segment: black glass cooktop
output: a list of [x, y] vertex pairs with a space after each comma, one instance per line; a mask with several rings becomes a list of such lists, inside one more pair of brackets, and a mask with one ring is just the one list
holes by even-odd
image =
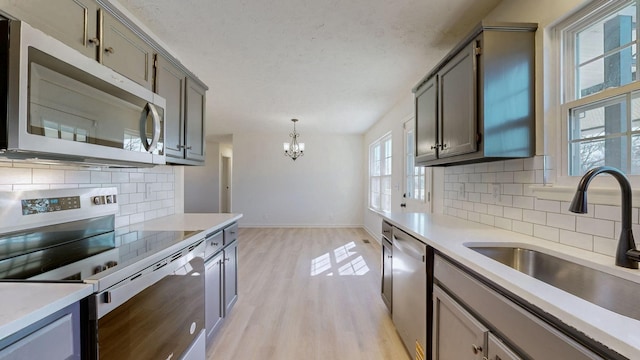
[[145, 231], [114, 230], [114, 215], [59, 224], [0, 235], [0, 281], [81, 281], [112, 267], [129, 264], [145, 257], [150, 256], [187, 238], [196, 232], [168, 231], [149, 232]]

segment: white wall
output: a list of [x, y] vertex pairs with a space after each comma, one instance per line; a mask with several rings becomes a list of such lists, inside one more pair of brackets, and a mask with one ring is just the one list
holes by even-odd
[[308, 226], [362, 226], [363, 201], [361, 188], [363, 156], [362, 155], [362, 135], [309, 134], [301, 128], [302, 135], [301, 140], [306, 146], [305, 155], [295, 161], [283, 155], [282, 143], [288, 140], [288, 133], [267, 134], [263, 133], [242, 133], [233, 135], [233, 197], [232, 202], [233, 212], [245, 214], [240, 222], [240, 226], [263, 226], [267, 227]]
[[219, 143], [213, 142], [206, 142], [206, 154], [204, 166], [189, 166], [184, 168], [184, 212], [189, 213], [210, 213], [219, 212], [219, 197], [220, 175], [220, 147]]

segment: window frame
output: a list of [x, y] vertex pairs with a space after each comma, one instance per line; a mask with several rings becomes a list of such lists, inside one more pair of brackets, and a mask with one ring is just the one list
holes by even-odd
[[[379, 138], [370, 143], [369, 148], [369, 155], [368, 198], [369, 208], [375, 211], [390, 212], [391, 210], [392, 194], [392, 185], [391, 187], [393, 168], [393, 150], [392, 133], [388, 132]], [[380, 147], [380, 173], [376, 175], [374, 172], [376, 159], [374, 159], [373, 152], [376, 146]], [[384, 179], [388, 179], [389, 185], [389, 194], [384, 194], [383, 184]], [[374, 190], [378, 190], [379, 196], [379, 202], [374, 205]], [[384, 203], [383, 196], [388, 196], [388, 208], [383, 208]], [[384, 161], [388, 158], [390, 162], [388, 169], [388, 173], [384, 173], [386, 168]], [[373, 184], [375, 178], [377, 178], [379, 186], [378, 189], [374, 189]], [[385, 146], [388, 141], [389, 143], [389, 153], [387, 157]]]
[[[403, 143], [403, 170], [404, 168], [403, 176], [404, 192], [403, 201], [408, 202], [406, 203], [412, 202], [418, 205], [423, 205], [430, 202], [430, 193], [428, 183], [428, 172], [426, 167], [422, 166], [415, 166], [415, 159], [416, 155], [415, 150], [416, 139], [415, 132], [415, 118], [413, 117], [403, 123], [404, 132]], [[411, 189], [415, 190], [416, 186], [415, 181], [416, 178], [422, 178], [423, 187], [422, 192], [422, 197], [415, 197], [415, 191], [411, 194]], [[413, 169], [409, 169], [411, 164], [414, 164]], [[416, 174], [416, 169], [419, 169], [420, 174]], [[412, 143], [408, 142], [412, 136]], [[412, 186], [410, 186], [410, 179], [412, 179]], [[411, 163], [408, 158], [413, 158]]]
[[[628, 84], [617, 87], [607, 88], [596, 93], [577, 98], [576, 93], [576, 66], [574, 62], [576, 53], [575, 40], [577, 34], [591, 25], [636, 2], [636, 28], [636, 56], [640, 48], [639, 28], [640, 24], [640, 0], [629, 0], [622, 2], [612, 2], [604, 0], [595, 0], [557, 24], [552, 29], [552, 38], [555, 43], [554, 48], [556, 53], [552, 58], [556, 58], [555, 66], [551, 72], [556, 81], [551, 93], [555, 92], [556, 113], [559, 120], [557, 127], [559, 136], [554, 140], [557, 145], [556, 154], [560, 160], [556, 162], [555, 179], [555, 185], [562, 186], [575, 186], [582, 175], [570, 175], [570, 152], [571, 141], [569, 137], [571, 114], [571, 110], [623, 96], [631, 96], [640, 89], [640, 59], [636, 59], [636, 79]], [[606, 177], [598, 180], [599, 184], [609, 187], [617, 186], [614, 180]], [[633, 185], [640, 185], [640, 174], [627, 175]], [[554, 115], [552, 110], [548, 115]], [[553, 135], [549, 136], [553, 142]]]

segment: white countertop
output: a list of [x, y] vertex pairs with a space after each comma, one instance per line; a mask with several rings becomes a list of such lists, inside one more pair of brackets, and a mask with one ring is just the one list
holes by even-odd
[[[614, 259], [603, 255], [564, 245], [444, 215], [417, 213], [383, 213], [383, 218], [458, 262], [468, 267], [501, 287], [534, 305], [606, 346], [631, 359], [640, 359], [640, 321], [620, 315], [595, 305], [520, 272], [467, 248], [465, 244], [487, 245], [498, 242], [505, 246], [510, 245], [526, 244], [528, 248], [538, 250], [585, 265], [631, 280], [640, 284], [640, 270], [631, 270], [614, 266]], [[634, 300], [640, 304], [640, 299]]]
[[92, 294], [94, 288], [89, 284], [67, 283], [19, 283], [1, 282], [0, 287], [0, 331], [0, 340], [28, 326]]
[[223, 213], [186, 213], [184, 214], [176, 214], [151, 220], [136, 224], [131, 224], [128, 228], [143, 231], [202, 231], [211, 232], [224, 227], [240, 219], [243, 214]]

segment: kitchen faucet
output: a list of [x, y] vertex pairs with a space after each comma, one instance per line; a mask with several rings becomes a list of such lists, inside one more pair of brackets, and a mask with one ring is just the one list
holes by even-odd
[[569, 208], [571, 212], [584, 214], [587, 213], [587, 188], [591, 180], [596, 176], [602, 173], [607, 173], [613, 176], [618, 182], [620, 186], [622, 195], [621, 204], [622, 220], [622, 227], [616, 252], [616, 258], [615, 265], [632, 269], [638, 269], [638, 263], [640, 260], [640, 251], [636, 249], [633, 235], [631, 222], [632, 210], [632, 193], [631, 186], [628, 179], [619, 169], [608, 166], [600, 166], [587, 171], [580, 181], [573, 199]]

